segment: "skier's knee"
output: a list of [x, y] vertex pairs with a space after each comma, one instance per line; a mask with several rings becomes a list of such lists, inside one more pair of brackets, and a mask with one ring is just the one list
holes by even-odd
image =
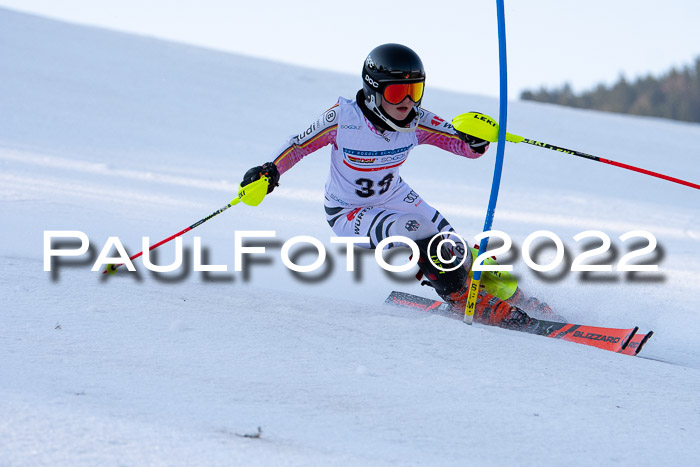
[[421, 253], [418, 265], [424, 276], [436, 290], [438, 294], [444, 297], [450, 294], [457, 292], [466, 287], [468, 276], [468, 269], [461, 265], [462, 259], [458, 256], [453, 248], [448, 246], [438, 238], [433, 236], [417, 240], [416, 243]]

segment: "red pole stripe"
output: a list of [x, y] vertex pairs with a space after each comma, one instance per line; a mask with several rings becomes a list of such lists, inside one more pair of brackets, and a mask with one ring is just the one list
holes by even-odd
[[[170, 241], [177, 237], [182, 235], [192, 229], [189, 227], [153, 245], [148, 248], [148, 252], [156, 248], [161, 245]], [[134, 255], [128, 259], [133, 260], [141, 256], [144, 252], [142, 251]]]
[[700, 185], [673, 177], [665, 175], [630, 165], [602, 158], [598, 156], [592, 155], [569, 149], [563, 148], [546, 143], [544, 143], [524, 138], [522, 142], [547, 149], [555, 150], [556, 151], [605, 163], [622, 168], [634, 171], [676, 183], [696, 189], [700, 189]]
[[665, 175], [651, 171], [626, 164], [602, 158], [599, 158], [600, 161], [611, 165], [623, 168], [641, 173], [683, 185], [696, 189], [700, 189], [700, 185], [690, 182], [673, 177]]
[[[206, 217], [177, 233], [149, 247], [148, 252], [170, 241], [175, 238], [180, 236], [193, 229], [210, 219], [214, 217], [232, 206], [233, 201], [230, 203]], [[125, 263], [120, 263], [115, 265], [109, 265], [105, 271], [103, 271], [103, 275], [104, 274], [110, 271], [110, 267], [112, 271], [117, 271], [115, 270]], [[144, 252], [142, 251], [134, 255], [128, 259], [133, 260], [141, 256]]]
[[[159, 242], [149, 247], [148, 252], [166, 243], [175, 238], [193, 229], [191, 227], [187, 227], [187, 228], [175, 234], [170, 237]], [[135, 254], [128, 259], [133, 260], [143, 255], [144, 251], [142, 251], [136, 254]], [[111, 266], [114, 271], [125, 263], [120, 263]], [[109, 266], [103, 273], [104, 274], [109, 272]]]

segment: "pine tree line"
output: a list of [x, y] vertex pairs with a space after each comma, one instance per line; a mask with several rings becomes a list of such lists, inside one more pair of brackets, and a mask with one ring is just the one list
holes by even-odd
[[595, 89], [575, 95], [567, 82], [562, 88], [549, 91], [543, 88], [536, 92], [527, 90], [521, 93], [521, 99], [558, 104], [575, 107], [639, 115], [662, 117], [685, 121], [700, 122], [700, 57], [697, 57], [694, 66], [686, 66], [680, 71], [674, 69], [658, 78], [649, 75], [630, 84], [622, 75], [617, 83], [608, 88], [600, 83]]

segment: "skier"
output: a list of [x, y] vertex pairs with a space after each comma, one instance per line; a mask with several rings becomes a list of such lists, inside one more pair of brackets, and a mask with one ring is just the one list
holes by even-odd
[[[337, 103], [325, 112], [304, 131], [288, 139], [271, 162], [252, 168], [245, 174], [242, 186], [259, 179], [262, 173], [270, 179], [268, 194], [278, 185], [280, 176], [309, 154], [331, 144], [330, 174], [325, 185], [325, 210], [328, 223], [338, 236], [369, 237], [369, 242], [361, 246], [374, 249], [383, 239], [392, 236], [405, 236], [414, 241], [421, 253], [418, 263], [421, 272], [436, 291], [456, 312], [463, 313], [468, 295], [470, 271], [475, 252], [458, 242], [454, 245], [443, 243], [438, 253], [439, 241], [429, 242], [438, 232], [447, 235], [454, 230], [445, 218], [409, 186], [399, 175], [399, 169], [412, 149], [421, 144], [429, 144], [466, 158], [473, 159], [483, 156], [489, 147], [488, 142], [456, 130], [450, 123], [421, 107], [426, 75], [420, 57], [408, 47], [397, 44], [384, 44], [373, 49], [366, 58], [362, 70], [362, 87], [353, 100], [340, 97]], [[518, 307], [528, 303], [513, 276], [507, 273], [484, 273], [474, 318], [478, 322], [502, 326], [515, 325], [528, 317]], [[463, 266], [450, 271], [450, 266], [463, 261]], [[542, 312], [549, 308], [542, 304]]]

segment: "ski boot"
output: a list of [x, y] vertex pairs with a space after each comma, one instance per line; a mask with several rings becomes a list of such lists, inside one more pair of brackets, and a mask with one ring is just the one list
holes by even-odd
[[[517, 288], [517, 280], [509, 272], [495, 272], [491, 273], [487, 272], [483, 275], [480, 289], [478, 294], [474, 320], [480, 323], [510, 328], [518, 328], [527, 327], [531, 321], [530, 315], [519, 304], [540, 304], [540, 301], [527, 301], [527, 297]], [[438, 252], [435, 244], [430, 244], [428, 239], [416, 241], [420, 254], [418, 264], [420, 271], [416, 278], [420, 280], [421, 276], [428, 280], [424, 284], [432, 286], [440, 297], [458, 313], [464, 313], [468, 296], [471, 279], [471, 271], [462, 267], [450, 270], [443, 267], [440, 258], [449, 259], [454, 258], [455, 253], [443, 246], [442, 251]], [[475, 251], [470, 251], [467, 266], [470, 268]], [[544, 311], [551, 310], [546, 304], [541, 304]], [[492, 264], [496, 261], [488, 258], [485, 263]]]
[[[510, 329], [524, 329], [528, 327], [533, 319], [523, 310], [499, 298], [489, 294], [484, 290], [480, 290], [477, 297], [474, 315], [474, 321], [480, 323]], [[443, 300], [450, 305], [455, 313], [463, 314], [466, 307], [469, 291], [469, 285], [467, 284], [461, 289], [455, 292], [448, 294], [442, 296]]]
[[518, 287], [512, 297], [508, 298], [506, 302], [523, 310], [528, 313], [533, 314], [535, 317], [546, 320], [566, 323], [567, 321], [564, 317], [554, 312], [550, 306], [546, 303], [541, 301], [537, 298], [528, 296]]

